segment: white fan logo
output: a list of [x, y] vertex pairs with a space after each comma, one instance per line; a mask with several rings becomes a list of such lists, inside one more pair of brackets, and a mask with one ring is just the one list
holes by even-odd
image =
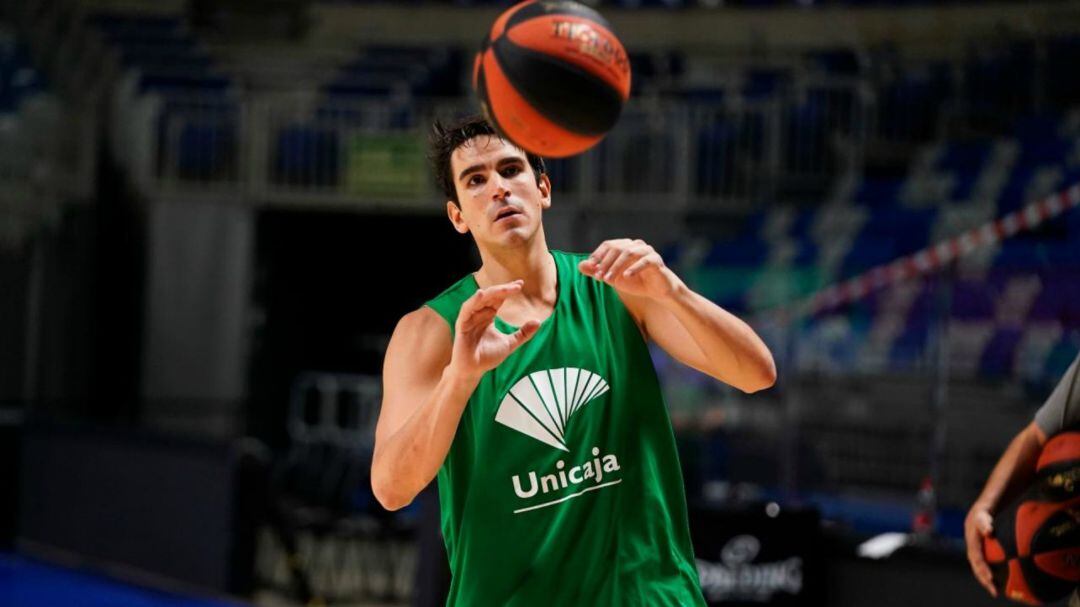
[[497, 422], [560, 450], [568, 451], [565, 440], [566, 426], [571, 417], [584, 406], [609, 390], [608, 383], [600, 376], [587, 370], [575, 368], [561, 368], [533, 372], [517, 381], [500, 404], [495, 418]]

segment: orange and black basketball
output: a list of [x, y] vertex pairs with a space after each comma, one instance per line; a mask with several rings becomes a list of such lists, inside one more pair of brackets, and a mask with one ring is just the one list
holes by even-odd
[[502, 135], [523, 149], [546, 157], [565, 157], [582, 152], [599, 142], [616, 123], [630, 92], [631, 72], [626, 52], [610, 26], [595, 10], [571, 1], [528, 0], [512, 7], [500, 15], [483, 43], [474, 65], [473, 82], [486, 118]]
[[1044, 495], [1051, 499], [1060, 501], [1080, 495], [1080, 432], [1071, 431], [1059, 434], [1051, 438], [1044, 446], [1036, 466], [1037, 486]]
[[1067, 595], [1080, 583], [1080, 498], [1063, 503], [1024, 501], [1016, 508], [1003, 513], [996, 519], [994, 536], [983, 541], [984, 555], [993, 572], [995, 583], [1005, 597], [1030, 604], [1037, 605], [1057, 600]]

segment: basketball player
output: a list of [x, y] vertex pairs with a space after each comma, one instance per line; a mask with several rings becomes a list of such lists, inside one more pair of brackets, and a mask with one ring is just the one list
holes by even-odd
[[551, 184], [540, 159], [501, 139], [483, 119], [473, 118], [446, 128], [436, 122], [432, 138], [436, 176], [447, 198], [446, 211], [454, 230], [473, 237], [483, 264], [421, 308], [402, 317], [393, 334], [385, 358], [383, 403], [377, 427], [372, 476], [373, 493], [388, 510], [402, 508], [438, 474], [443, 529], [452, 575], [449, 606], [613, 605], [676, 606], [703, 605], [688, 528], [686, 500], [674, 439], [646, 341], [651, 339], [680, 361], [744, 391], [753, 392], [772, 386], [776, 372], [770, 352], [748, 325], [691, 290], [667, 267], [654, 249], [640, 240], [610, 240], [587, 255], [548, 250], [541, 215], [552, 205]]
[[[1033, 421], [1014, 437], [993, 470], [982, 492], [972, 506], [965, 520], [965, 538], [969, 563], [977, 580], [995, 597], [999, 594], [993, 584], [991, 571], [983, 555], [982, 538], [993, 534], [993, 517], [999, 507], [1009, 503], [1029, 486], [1042, 448], [1049, 438], [1066, 429], [1076, 429], [1080, 423], [1080, 355], [1078, 355], [1048, 398], [1036, 413]], [[1080, 600], [1075, 592], [1069, 606], [1080, 607]]]

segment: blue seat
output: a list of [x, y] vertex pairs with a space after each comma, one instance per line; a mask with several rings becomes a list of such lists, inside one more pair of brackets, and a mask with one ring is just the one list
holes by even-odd
[[937, 168], [942, 171], [955, 171], [976, 172], [982, 168], [991, 151], [992, 141], [975, 141], [951, 142], [947, 144], [945, 149], [937, 164]]
[[1015, 167], [999, 196], [997, 204], [999, 216], [1018, 209], [1028, 203], [1027, 197], [1027, 189], [1034, 175], [1034, 167], [1022, 165]]
[[970, 53], [964, 67], [964, 94], [967, 108], [974, 113], [997, 119], [1032, 110], [1036, 59], [1034, 42], [1027, 40], [1015, 40], [1006, 45], [1002, 45], [995, 48], [979, 48]]
[[894, 341], [890, 349], [890, 363], [905, 367], [921, 360], [925, 355], [929, 337], [937, 322], [938, 312], [940, 301], [936, 287], [931, 283], [925, 283], [911, 303], [905, 322], [904, 328]]
[[930, 329], [928, 324], [920, 322], [909, 322], [904, 329], [895, 339], [891, 345], [889, 353], [889, 364], [899, 367], [909, 367], [922, 359], [925, 353]]
[[905, 141], [927, 141], [935, 134], [940, 108], [952, 91], [950, 72], [947, 65], [931, 64], [919, 69], [908, 69], [896, 80], [885, 83], [878, 88], [879, 112], [878, 134], [886, 139]]
[[631, 78], [632, 95], [640, 92], [651, 87], [654, 81], [661, 72], [655, 53], [635, 52], [630, 51], [628, 54], [632, 73]]
[[738, 130], [733, 122], [719, 121], [698, 132], [696, 139], [696, 165], [695, 192], [700, 195], [718, 195], [723, 193], [724, 187], [733, 171], [733, 164], [738, 142]]
[[1057, 114], [1038, 113], [1040, 114], [1026, 114], [1018, 117], [1013, 124], [1013, 133], [1016, 138], [1024, 141], [1057, 138], [1060, 118]]
[[727, 96], [727, 90], [721, 87], [707, 86], [687, 86], [677, 88], [667, 92], [671, 95], [688, 103], [703, 103], [713, 105], [718, 105], [722, 103]]
[[783, 149], [784, 167], [792, 173], [814, 172], [831, 169], [835, 160], [830, 143], [830, 126], [826, 120], [826, 107], [820, 99], [811, 97], [799, 104], [786, 107], [784, 118], [784, 134], [787, 144]]
[[277, 134], [273, 167], [271, 178], [274, 182], [291, 185], [317, 185], [328, 186], [338, 183], [339, 167], [339, 147], [338, 134], [335, 130], [315, 127], [304, 124], [296, 124], [284, 128]]
[[866, 241], [887, 239], [891, 241], [894, 254], [898, 256], [910, 254], [928, 245], [930, 228], [937, 214], [937, 209], [909, 209], [901, 207], [880, 206], [875, 208], [860, 232], [860, 238]]
[[745, 74], [742, 91], [743, 97], [748, 100], [762, 100], [770, 97], [789, 82], [791, 75], [788, 70], [778, 69], [767, 69], [760, 68], [748, 70]]
[[411, 92], [411, 84], [407, 79], [391, 76], [386, 77], [353, 79], [349, 78], [337, 79], [323, 87], [323, 92], [328, 96], [346, 98], [383, 98], [390, 97], [400, 92]]
[[3, 86], [7, 97], [6, 102], [10, 104], [10, 109], [15, 109], [22, 100], [45, 90], [47, 85], [44, 75], [39, 71], [30, 67], [22, 67], [3, 75]]
[[979, 371], [983, 376], [994, 377], [999, 377], [1011, 375], [1014, 367], [1016, 354], [1023, 332], [1020, 327], [1010, 327], [1006, 328], [999, 328], [990, 339], [980, 357], [979, 364]]
[[901, 189], [903, 185], [903, 180], [886, 178], [863, 178], [856, 191], [854, 201], [870, 207], [895, 206]]
[[805, 240], [809, 238], [812, 226], [817, 216], [817, 209], [800, 209], [795, 215], [789, 231], [789, 235], [800, 240]]
[[845, 256], [840, 267], [840, 277], [849, 278], [862, 273], [872, 268], [892, 260], [896, 257], [895, 239], [863, 232], [857, 237], [851, 248]]
[[806, 56], [810, 62], [829, 74], [852, 76], [859, 74], [861, 70], [861, 63], [855, 51], [849, 48], [838, 48], [807, 52]]
[[214, 96], [194, 98], [186, 96], [176, 97], [165, 95], [156, 128], [159, 145], [156, 161], [159, 172], [163, 170], [166, 154], [173, 158], [180, 177], [199, 180], [214, 179], [236, 175], [239, 151], [239, 104], [226, 96]]
[[558, 159], [545, 159], [545, 165], [555, 191], [558, 192], [573, 192], [577, 188], [580, 177], [578, 168], [581, 164], [574, 158], [560, 158]]
[[174, 39], [156, 39], [145, 41], [134, 41], [126, 42], [116, 47], [125, 61], [136, 62], [143, 57], [205, 55], [206, 53], [193, 38], [178, 38]]
[[952, 297], [952, 317], [963, 320], [988, 320], [994, 317], [995, 307], [994, 294], [985, 282], [962, 280], [954, 283]]
[[339, 127], [360, 128], [364, 127], [387, 128], [398, 130], [416, 128], [418, 114], [414, 105], [406, 101], [394, 105], [382, 104], [376, 108], [364, 103], [356, 103], [358, 99], [355, 95], [346, 94], [328, 95], [315, 109], [314, 116], [317, 122], [335, 125]]
[[204, 181], [236, 177], [238, 156], [238, 124], [233, 121], [212, 121], [185, 124], [180, 131], [177, 153], [177, 172], [182, 178], [200, 181]]
[[156, 91], [168, 94], [169, 93], [197, 92], [201, 94], [217, 94], [224, 93], [232, 84], [230, 79], [225, 76], [211, 74], [200, 71], [169, 73], [156, 73], [142, 74], [139, 80], [139, 90], [143, 92]]
[[145, 72], [164, 71], [170, 71], [174, 72], [183, 71], [193, 72], [208, 71], [214, 64], [214, 59], [209, 55], [205, 53], [189, 51], [176, 51], [171, 49], [162, 51], [157, 50], [151, 51], [144, 49], [122, 49], [121, 54], [121, 60], [124, 65], [130, 67], [138, 67]]
[[995, 258], [993, 265], [998, 268], [1009, 268], [1036, 269], [1045, 265], [1046, 256], [1041, 243], [1022, 240], [1014, 240], [1012, 241], [1005, 241]]
[[737, 240], [723, 241], [715, 243], [706, 256], [703, 265], [720, 267], [733, 266], [757, 266], [764, 262], [768, 254], [768, 245], [762, 241], [752, 238], [742, 238]]
[[815, 264], [817, 260], [818, 250], [817, 245], [808, 240], [803, 240], [799, 242], [797, 251], [791, 262], [795, 265], [801, 267], [809, 266]]

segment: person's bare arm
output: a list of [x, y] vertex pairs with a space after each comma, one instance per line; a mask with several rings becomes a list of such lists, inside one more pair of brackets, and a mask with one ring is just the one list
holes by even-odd
[[989, 477], [983, 490], [968, 512], [964, 526], [968, 560], [975, 576], [991, 595], [998, 596], [993, 584], [991, 571], [983, 555], [982, 540], [993, 532], [993, 517], [1000, 505], [1008, 503], [1028, 486], [1033, 475], [1038, 457], [1047, 438], [1036, 423], [1032, 422], [1016, 435], [995, 466]]
[[611, 284], [646, 335], [678, 361], [748, 393], [771, 387], [775, 383], [776, 369], [772, 356], [767, 347], [749, 325], [691, 289], [665, 265], [660, 255], [644, 241], [624, 239], [604, 242], [579, 268], [583, 273]]
[[388, 346], [383, 368], [383, 399], [376, 431], [371, 477], [373, 491], [380, 504], [391, 511], [404, 507], [434, 478], [448, 453], [464, 408], [484, 373], [496, 366], [535, 333], [540, 323], [529, 322], [511, 336], [498, 332], [493, 323], [497, 311], [507, 297], [521, 289], [521, 281], [479, 290], [463, 304], [457, 320], [453, 343], [445, 321], [429, 308], [422, 308], [403, 317], [395, 329]]

